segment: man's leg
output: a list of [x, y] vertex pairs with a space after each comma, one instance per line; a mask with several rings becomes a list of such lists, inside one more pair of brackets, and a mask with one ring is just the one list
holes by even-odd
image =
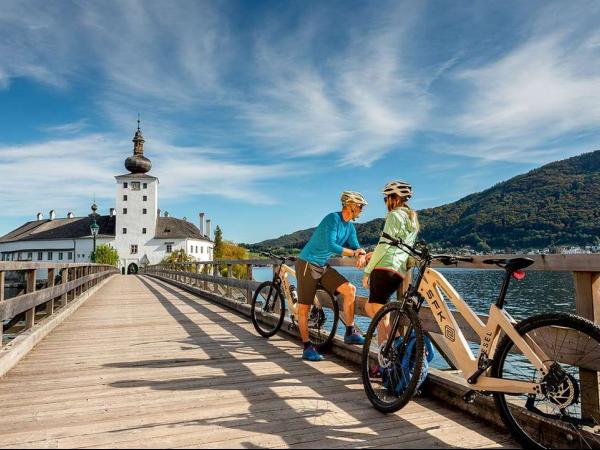
[[337, 289], [337, 292], [342, 296], [344, 308], [344, 321], [347, 326], [354, 326], [355, 306], [355, 301], [356, 287], [352, 284], [350, 282], [346, 282]]
[[299, 330], [301, 337], [303, 343], [306, 343], [310, 341], [308, 325], [308, 317], [311, 309], [311, 305], [298, 304], [298, 309], [298, 318], [297, 316]]

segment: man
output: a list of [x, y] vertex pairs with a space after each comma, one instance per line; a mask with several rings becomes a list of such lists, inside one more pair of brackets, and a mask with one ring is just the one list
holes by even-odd
[[366, 252], [361, 248], [357, 239], [355, 227], [351, 221], [358, 218], [367, 202], [361, 194], [356, 192], [346, 191], [341, 194], [342, 212], [335, 212], [327, 215], [321, 222], [300, 254], [295, 266], [298, 289], [299, 308], [298, 313], [298, 321], [299, 329], [304, 346], [303, 359], [311, 361], [320, 361], [324, 358], [317, 352], [309, 338], [308, 319], [318, 285], [323, 287], [333, 295], [339, 294], [343, 297], [345, 321], [347, 327], [344, 341], [348, 344], [364, 345], [364, 338], [354, 329], [355, 294], [357, 289], [345, 277], [326, 263], [332, 255], [352, 256], [357, 258], [356, 267], [364, 267]]

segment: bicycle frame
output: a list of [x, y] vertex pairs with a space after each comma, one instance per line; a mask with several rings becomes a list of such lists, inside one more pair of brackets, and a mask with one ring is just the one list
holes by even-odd
[[[506, 333], [521, 352], [543, 375], [547, 374], [549, 367], [543, 362], [550, 360], [540, 347], [528, 337], [522, 337], [516, 330], [514, 326], [517, 322], [503, 309], [499, 308], [495, 305], [491, 305], [488, 322], [484, 324], [441, 273], [428, 266], [419, 278], [418, 291], [427, 302], [452, 355], [457, 364], [457, 368], [462, 371], [464, 377], [467, 378], [478, 370], [480, 361], [484, 358], [493, 359], [501, 332]], [[514, 394], [532, 394], [539, 393], [541, 388], [539, 383], [495, 378], [487, 375], [487, 370], [479, 376], [476, 382], [472, 384], [473, 388], [480, 391], [499, 392]], [[475, 331], [481, 340], [480, 352], [476, 358], [470, 348], [457, 322], [449, 308], [445, 296], [451, 302], [462, 315], [467, 322]]]
[[286, 300], [287, 305], [290, 312], [290, 316], [294, 319], [298, 316], [297, 315], [299, 307], [299, 303], [295, 303], [292, 301], [292, 297], [290, 288], [291, 284], [289, 280], [289, 276], [295, 277], [296, 276], [295, 272], [292, 268], [285, 264], [280, 264], [277, 270], [279, 282], [280, 282], [281, 290]]

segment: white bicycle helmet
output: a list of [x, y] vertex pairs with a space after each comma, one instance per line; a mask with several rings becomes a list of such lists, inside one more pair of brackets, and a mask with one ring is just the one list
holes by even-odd
[[401, 197], [411, 197], [413, 192], [412, 191], [412, 186], [404, 181], [393, 181], [386, 184], [382, 192], [387, 196], [393, 194], [395, 194]]
[[351, 203], [364, 206], [369, 205], [363, 196], [363, 195], [357, 192], [349, 191], [344, 191], [341, 196], [341, 202], [343, 206]]

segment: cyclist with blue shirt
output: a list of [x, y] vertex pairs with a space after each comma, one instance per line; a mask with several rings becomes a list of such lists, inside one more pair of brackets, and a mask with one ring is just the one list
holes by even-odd
[[298, 316], [298, 326], [304, 346], [303, 359], [311, 361], [320, 361], [324, 358], [318, 353], [310, 341], [308, 323], [308, 317], [319, 285], [333, 295], [340, 294], [343, 298], [346, 329], [344, 342], [348, 344], [364, 345], [364, 337], [354, 329], [354, 319], [356, 287], [332, 267], [327, 265], [329, 258], [335, 255], [352, 256], [357, 258], [357, 267], [364, 267], [366, 252], [360, 247], [354, 225], [351, 221], [358, 218], [367, 202], [361, 194], [356, 192], [346, 191], [341, 195], [342, 211], [328, 214], [321, 222], [300, 254], [295, 266], [296, 272], [299, 305]]

